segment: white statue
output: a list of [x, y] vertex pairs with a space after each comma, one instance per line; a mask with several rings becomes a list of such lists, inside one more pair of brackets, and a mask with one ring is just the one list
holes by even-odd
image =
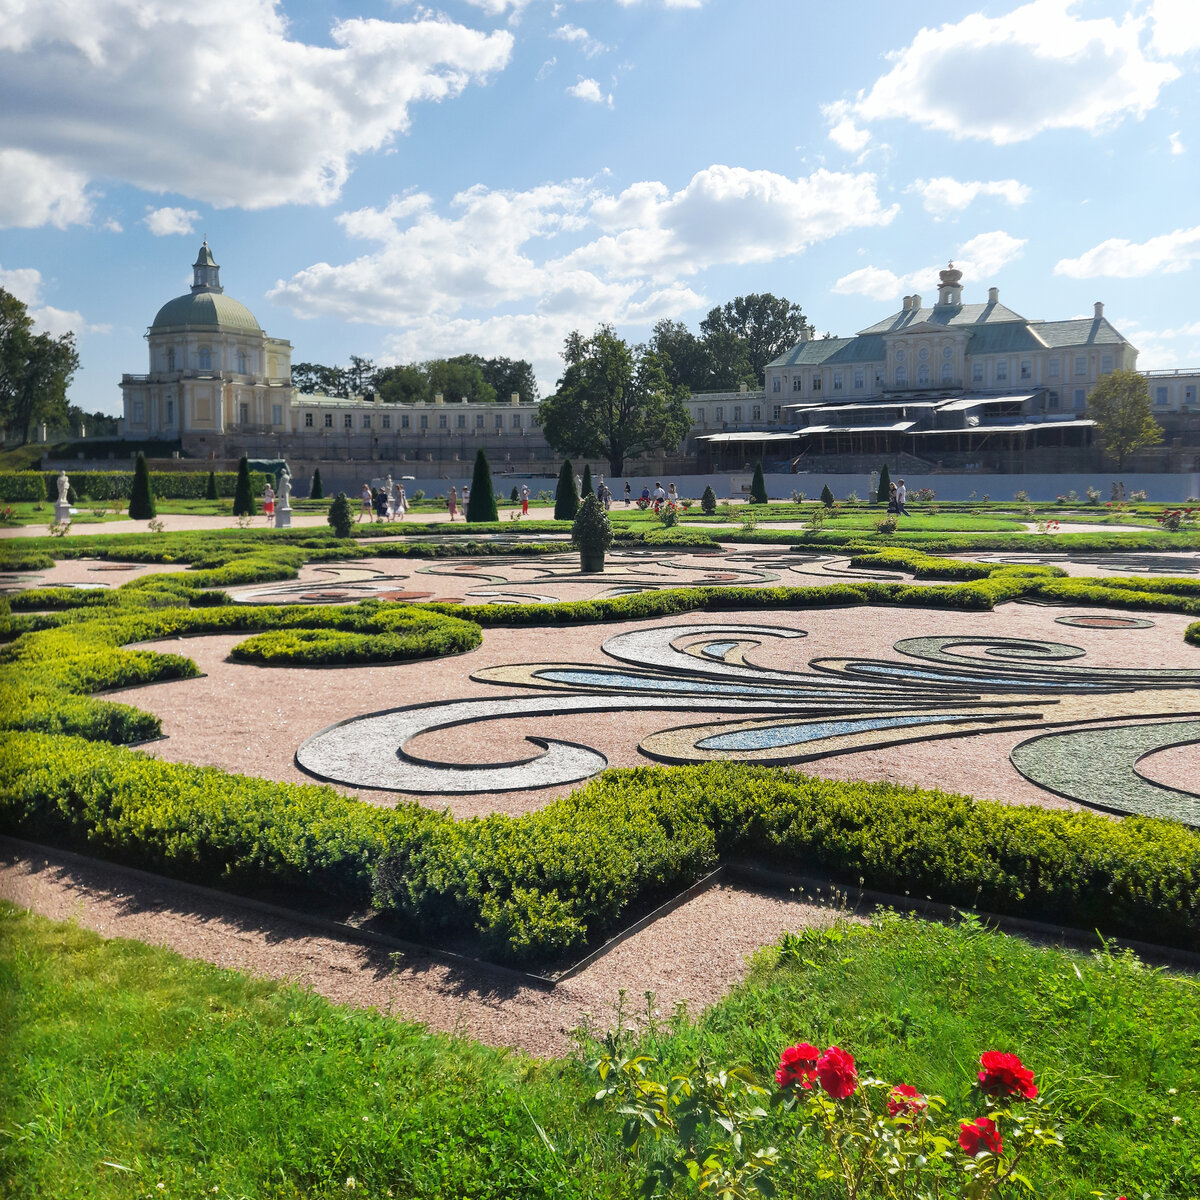
[[64, 470], [60, 470], [57, 479], [58, 499], [58, 503], [64, 504], [68, 503], [69, 479]]
[[292, 486], [290, 472], [285, 465], [279, 478], [278, 486], [276, 495], [279, 507], [285, 508], [290, 507], [289, 501]]

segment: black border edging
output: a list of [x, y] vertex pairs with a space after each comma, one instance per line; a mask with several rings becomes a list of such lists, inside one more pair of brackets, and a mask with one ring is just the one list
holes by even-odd
[[1054, 924], [925, 899], [918, 899], [840, 883], [830, 878], [783, 871], [743, 860], [730, 859], [725, 864], [729, 880], [779, 889], [802, 890], [816, 894], [837, 892], [845, 896], [850, 907], [867, 905], [887, 907], [912, 912], [941, 921], [953, 921], [957, 915], [968, 912], [976, 914], [988, 924], [1006, 932], [1026, 933], [1057, 943], [1065, 943], [1093, 950], [1101, 941], [1132, 949], [1141, 957], [1178, 964], [1200, 971], [1200, 953], [1118, 936], [1105, 937], [1097, 932]]

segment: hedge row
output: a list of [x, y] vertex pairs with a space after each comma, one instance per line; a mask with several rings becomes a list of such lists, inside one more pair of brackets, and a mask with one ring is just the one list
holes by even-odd
[[413, 804], [379, 810], [325, 787], [288, 785], [160, 760], [76, 738], [25, 733], [0, 735], [0, 831], [62, 844], [185, 878], [255, 889], [286, 887], [365, 904], [372, 897], [404, 933], [426, 938], [472, 932], [488, 952], [507, 961], [546, 964], [598, 942], [632, 917], [701, 877], [725, 857], [739, 857], [878, 889], [922, 895], [944, 902], [1200, 950], [1200, 834], [1172, 822], [1130, 817], [1119, 823], [1091, 814], [982, 802], [936, 791], [816, 779], [785, 770], [729, 764], [613, 770], [536, 813], [459, 821]]
[[[134, 473], [130, 471], [83, 471], [69, 474], [70, 483], [78, 497], [95, 501], [128, 500], [132, 489]], [[57, 472], [0, 472], [0, 501], [55, 501], [57, 497]], [[207, 491], [208, 471], [189, 471], [185, 472], [150, 472], [151, 489], [158, 499], [204, 499]], [[216, 472], [215, 476], [218, 496], [233, 497], [236, 488], [237, 472]], [[261, 495], [269, 477], [262, 472], [252, 472], [250, 477], [253, 495]]]

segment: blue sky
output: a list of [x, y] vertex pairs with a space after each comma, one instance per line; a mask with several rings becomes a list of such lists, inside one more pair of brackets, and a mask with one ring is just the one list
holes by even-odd
[[1090, 315], [1094, 300], [1139, 349], [1141, 368], [1200, 367], [1200, 5], [1199, 0], [1035, 0], [1031, 3], [812, 3], [808, 0], [450, 0], [432, 7], [394, 0], [55, 0], [0, 0], [0, 284], [25, 299], [45, 329], [77, 331], [82, 361], [71, 399], [88, 410], [120, 411], [119, 374], [146, 370], [144, 333], [161, 303], [186, 290], [197, 246], [207, 234], [228, 293], [248, 305], [269, 334], [292, 340], [296, 360], [344, 364], [353, 353], [387, 364], [466, 352], [532, 359], [545, 395], [554, 388], [563, 337], [607, 321], [636, 341], [664, 316], [696, 326], [710, 307], [740, 294], [766, 290], [799, 303], [818, 330], [849, 335], [899, 308], [903, 294], [935, 295], [936, 270], [952, 257], [964, 270], [965, 300], [981, 302], [994, 284], [1007, 304], [1029, 318]]

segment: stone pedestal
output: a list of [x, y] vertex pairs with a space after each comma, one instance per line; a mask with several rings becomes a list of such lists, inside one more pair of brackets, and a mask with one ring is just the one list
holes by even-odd
[[54, 509], [54, 520], [57, 524], [71, 521], [71, 505], [67, 502], [56, 501]]
[[291, 526], [292, 511], [290, 506], [283, 506], [277, 505], [275, 510], [274, 523], [276, 528], [287, 528]]

